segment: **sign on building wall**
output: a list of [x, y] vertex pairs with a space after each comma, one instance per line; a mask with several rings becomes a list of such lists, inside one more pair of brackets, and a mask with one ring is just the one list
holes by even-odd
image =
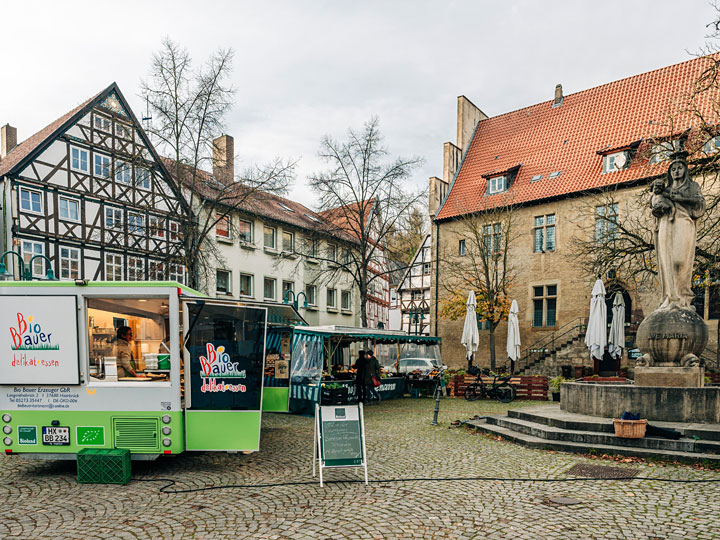
[[10, 296], [4, 296], [0, 311], [0, 383], [5, 384], [79, 384], [79, 365], [77, 319], [77, 302], [75, 296]]

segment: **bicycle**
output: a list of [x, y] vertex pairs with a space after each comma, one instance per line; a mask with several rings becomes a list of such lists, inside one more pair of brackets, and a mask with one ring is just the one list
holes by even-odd
[[511, 376], [505, 376], [499, 377], [496, 373], [490, 386], [483, 381], [482, 376], [490, 373], [486, 371], [479, 373], [475, 381], [468, 386], [465, 391], [465, 399], [469, 401], [473, 401], [484, 397], [496, 400], [503, 403], [508, 403], [514, 400], [517, 392], [515, 387], [509, 381]]

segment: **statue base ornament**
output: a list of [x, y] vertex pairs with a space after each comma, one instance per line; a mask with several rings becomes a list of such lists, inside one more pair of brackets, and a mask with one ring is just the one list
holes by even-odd
[[644, 353], [635, 365], [639, 367], [696, 367], [702, 365], [701, 355], [708, 341], [708, 330], [704, 320], [692, 309], [673, 308], [668, 310], [656, 310], [643, 320], [638, 329], [636, 343], [640, 351]]

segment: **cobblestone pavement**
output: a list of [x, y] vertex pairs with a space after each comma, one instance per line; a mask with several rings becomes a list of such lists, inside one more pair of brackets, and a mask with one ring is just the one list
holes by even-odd
[[[36, 538], [57, 539], [199, 539], [264, 538], [279, 539], [494, 538], [643, 539], [720, 538], [720, 483], [665, 483], [651, 480], [552, 482], [469, 480], [420, 481], [361, 484], [346, 481], [361, 479], [358, 471], [348, 469], [327, 471], [326, 480], [343, 480], [321, 489], [318, 484], [212, 490], [179, 494], [160, 494], [161, 482], [132, 481], [129, 485], [77, 485], [74, 462], [39, 462], [12, 456], [0, 458], [0, 536], [3, 540]], [[576, 463], [639, 467], [641, 477], [720, 480], [720, 471], [702, 471], [687, 466], [603, 462], [574, 455], [528, 449], [476, 434], [461, 427], [451, 427], [449, 422], [478, 414], [503, 412], [507, 406], [485, 401], [470, 403], [455, 399], [443, 399], [439, 426], [431, 427], [432, 399], [401, 399], [365, 409], [370, 480], [425, 477], [442, 478], [475, 477], [567, 478], [563, 473]], [[167, 478], [177, 480], [176, 489], [243, 484], [311, 482], [312, 420], [306, 417], [273, 414], [264, 416], [262, 451], [253, 455], [197, 453], [158, 460], [154, 463], [133, 463], [134, 479]], [[547, 501], [553, 496], [575, 497], [581, 504], [566, 507]], [[538, 402], [515, 402], [513, 408]]]

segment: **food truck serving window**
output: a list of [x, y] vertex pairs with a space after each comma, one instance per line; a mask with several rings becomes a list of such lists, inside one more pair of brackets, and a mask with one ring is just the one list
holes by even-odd
[[89, 342], [89, 380], [96, 382], [164, 382], [169, 385], [170, 375], [169, 314], [169, 298], [88, 298], [87, 303]]

